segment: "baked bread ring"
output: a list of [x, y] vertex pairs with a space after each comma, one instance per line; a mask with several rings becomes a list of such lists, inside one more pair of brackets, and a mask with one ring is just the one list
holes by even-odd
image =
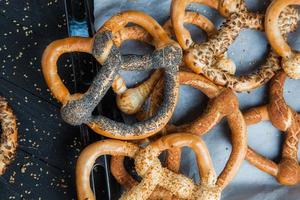
[[247, 153], [246, 159], [253, 165], [265, 172], [277, 178], [277, 180], [280, 184], [287, 185], [295, 185], [300, 183], [300, 167], [297, 156], [298, 150], [298, 145], [300, 137], [300, 118], [299, 114], [292, 110], [286, 103], [283, 96], [283, 92], [284, 82], [286, 78], [286, 74], [281, 71], [272, 79], [270, 89], [270, 101], [268, 105], [253, 108], [243, 114], [247, 125], [255, 124], [265, 120], [270, 120], [273, 125], [280, 130], [286, 132], [285, 139], [283, 145], [281, 159], [278, 164], [262, 156], [249, 147]]
[[[150, 78], [140, 84], [139, 85], [129, 89], [126, 87], [126, 83], [124, 79], [120, 76], [115, 79], [112, 85], [113, 90], [117, 94], [116, 101], [118, 106], [121, 111], [127, 114], [134, 114], [138, 112], [141, 108], [143, 104], [146, 100], [157, 82], [163, 74], [161, 70], [156, 70], [150, 77]], [[152, 41], [151, 35], [142, 28], [137, 26], [133, 26], [129, 27], [126, 27], [121, 30], [114, 36], [114, 40], [117, 46], [121, 46], [122, 43], [126, 40], [135, 40], [143, 42], [151, 45]], [[210, 36], [217, 33], [217, 31], [214, 25], [210, 20], [196, 12], [185, 12], [184, 22], [192, 24], [203, 30]], [[171, 21], [170, 19], [166, 21], [163, 27], [169, 36], [170, 37], [174, 36], [174, 33]], [[233, 67], [229, 66], [227, 71], [235, 71], [235, 66]]]
[[[43, 54], [42, 63], [43, 73], [46, 81], [54, 97], [60, 101], [63, 105], [61, 111], [62, 118], [68, 123], [72, 125], [79, 125], [85, 123], [97, 133], [111, 138], [126, 139], [142, 139], [150, 136], [160, 131], [170, 119], [175, 108], [178, 96], [178, 82], [177, 73], [179, 64], [181, 63], [182, 53], [180, 46], [175, 41], [171, 40], [161, 26], [151, 17], [141, 12], [135, 11], [127, 11], [114, 16], [103, 25], [93, 38], [86, 38], [72, 37], [52, 42], [46, 49]], [[163, 67], [165, 80], [164, 101], [156, 115], [148, 120], [130, 125], [111, 120], [101, 115], [93, 116], [92, 113], [95, 107], [96, 107], [112, 84], [120, 69], [127, 70], [137, 70], [154, 69]], [[75, 51], [80, 52], [84, 52], [92, 54], [102, 66], [100, 70], [97, 74], [87, 92], [83, 94], [75, 94], [71, 95], [59, 76], [57, 72], [57, 59], [64, 53]], [[152, 43], [157, 49], [151, 54], [140, 56], [122, 56], [113, 41], [113, 35], [125, 27], [129, 23], [134, 23], [142, 27], [152, 35], [153, 39]]]
[[1, 133], [0, 152], [0, 175], [4, 174], [9, 164], [15, 159], [17, 146], [18, 146], [17, 138], [18, 132], [17, 134], [16, 118], [12, 111], [7, 102], [4, 98], [0, 96], [0, 120], [2, 129]]
[[[192, 40], [188, 31], [184, 28], [182, 20], [177, 20], [180, 15], [179, 13], [184, 13], [185, 7], [180, 6], [183, 1], [179, 0], [174, 0], [172, 3], [172, 14], [173, 12], [172, 19], [177, 39], [184, 50], [184, 62], [191, 70], [198, 74], [201, 73], [216, 84], [228, 87], [238, 92], [248, 91], [259, 87], [271, 79], [280, 68], [279, 64], [280, 60], [278, 56], [272, 52], [268, 55], [266, 62], [262, 65], [258, 71], [247, 75], [239, 76], [231, 74], [219, 67], [221, 65], [228, 65], [224, 63], [216, 65], [218, 62], [218, 57], [226, 52], [228, 48], [234, 41], [241, 31], [246, 28], [250, 28], [260, 30], [264, 30], [264, 22], [263, 24], [264, 15], [262, 14], [252, 13], [247, 10], [244, 0], [240, 1], [228, 0], [221, 1], [219, 4], [219, 9], [227, 18], [216, 35], [214, 35], [206, 42], [199, 44], [195, 44]], [[286, 8], [281, 16], [281, 26], [280, 28], [283, 32], [285, 34], [295, 29], [298, 19], [298, 11], [293, 8]], [[292, 24], [287, 30], [285, 24]]]
[[[141, 149], [136, 145], [130, 143], [113, 140], [100, 141], [90, 145], [83, 150], [78, 159], [76, 167], [76, 182], [78, 198], [80, 200], [94, 200], [95, 198], [90, 187], [90, 173], [96, 159], [100, 156], [105, 154], [127, 156], [134, 159], [137, 173], [142, 177], [142, 181], [128, 192], [124, 193], [120, 199], [125, 200], [139, 199], [141, 200], [148, 199], [156, 187], [160, 186], [166, 189], [179, 198], [190, 199], [200, 199], [215, 200], [220, 199], [221, 189], [216, 185], [217, 177], [207, 148], [202, 139], [197, 136], [181, 133], [165, 136], [153, 142], [143, 149]], [[161, 166], [158, 156], [162, 151], [175, 147], [181, 148], [185, 146], [189, 147], [195, 152], [200, 175], [201, 177], [201, 182], [199, 185], [195, 185], [192, 180], [180, 174], [175, 173]]]
[[[278, 54], [282, 57], [282, 67], [287, 74], [292, 78], [299, 79], [300, 77], [300, 53], [293, 51], [286, 41], [285, 37], [282, 34], [280, 30], [280, 23], [279, 21], [280, 15], [288, 6], [293, 5], [300, 5], [300, 0], [273, 0], [267, 10], [266, 15], [265, 23], [266, 33], [269, 41], [274, 50]], [[299, 21], [299, 13], [297, 19]]]

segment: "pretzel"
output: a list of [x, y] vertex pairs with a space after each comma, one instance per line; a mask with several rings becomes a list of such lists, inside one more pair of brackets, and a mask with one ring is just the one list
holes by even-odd
[[[220, 2], [218, 6], [220, 11], [227, 17], [226, 22], [221, 27], [217, 34], [212, 36], [208, 41], [201, 44], [194, 44], [188, 31], [184, 27], [180, 17], [184, 11], [185, 7], [191, 1], [187, 0], [173, 0], [171, 10], [172, 8], [172, 18], [177, 40], [184, 50], [184, 62], [191, 70], [198, 74], [201, 73], [216, 84], [228, 87], [238, 92], [248, 91], [259, 87], [271, 79], [280, 68], [279, 62], [280, 62], [279, 58], [275, 53], [271, 52], [268, 56], [266, 62], [262, 65], [258, 71], [247, 75], [240, 76], [236, 76], [220, 69], [219, 65], [223, 65], [223, 63], [218, 64], [218, 57], [226, 52], [228, 48], [234, 41], [241, 31], [246, 28], [250, 28], [260, 30], [264, 29], [263, 19], [265, 15], [248, 12], [244, 0], [224, 0]], [[286, 8], [281, 16], [281, 21], [293, 25], [288, 29], [281, 26], [281, 30], [287, 33], [291, 30], [295, 30], [298, 15], [296, 10], [292, 8]]]
[[[184, 132], [196, 135], [203, 135], [209, 132], [223, 117], [227, 117], [229, 125], [232, 132], [232, 146], [233, 146], [231, 154], [227, 164], [222, 173], [221, 178], [219, 178], [218, 185], [224, 189], [237, 172], [237, 171], [243, 160], [246, 153], [247, 147], [246, 125], [242, 115], [238, 107], [238, 100], [233, 91], [229, 89], [220, 88], [204, 77], [193, 73], [180, 71], [179, 74], [179, 80], [180, 84], [189, 85], [201, 91], [210, 98], [207, 108], [203, 114], [191, 123], [178, 126], [171, 125], [166, 128], [166, 133], [177, 133]], [[161, 92], [163, 84], [156, 87], [150, 97], [150, 102], [149, 111], [154, 107], [157, 107], [161, 99], [159, 95]], [[148, 116], [151, 111], [141, 114], [141, 115]], [[223, 105], [225, 101], [227, 105]]]
[[[124, 163], [125, 156], [112, 156], [110, 165], [110, 169], [112, 174], [119, 184], [123, 186], [127, 191], [134, 187], [134, 186], [138, 185], [138, 181], [137, 181], [129, 174], [125, 168]], [[177, 148], [172, 148], [167, 151], [167, 156], [165, 164], [165, 166], [169, 169], [174, 172], [178, 172], [179, 170], [181, 158], [181, 150]], [[170, 199], [174, 200], [178, 198], [173, 196], [170, 192], [163, 188], [159, 186], [155, 188], [155, 189], [151, 195], [148, 199], [154, 200], [158, 200], [162, 199], [166, 200]]]
[[283, 96], [283, 92], [284, 82], [286, 78], [286, 74], [281, 71], [275, 76], [271, 82], [270, 91], [270, 100], [269, 104], [255, 108], [253, 108], [243, 114], [247, 125], [250, 125], [258, 123], [261, 121], [270, 120], [275, 127], [282, 131], [286, 132], [285, 140], [284, 140], [282, 152], [281, 159], [278, 164], [262, 156], [249, 147], [247, 153], [246, 159], [253, 165], [265, 172], [277, 178], [277, 180], [280, 184], [287, 185], [295, 185], [300, 183], [300, 167], [297, 156], [298, 150], [298, 145], [300, 137], [300, 118], [299, 114], [292, 110], [286, 103]]
[[17, 134], [16, 118], [13, 113], [7, 102], [4, 98], [0, 96], [0, 120], [2, 128], [1, 136], [0, 149], [0, 175], [4, 174], [9, 164], [15, 159], [16, 153], [16, 149], [18, 144], [17, 139]]
[[[151, 17], [141, 12], [135, 11], [127, 11], [114, 16], [103, 25], [93, 38], [88, 38], [72, 37], [52, 42], [46, 49], [43, 54], [42, 63], [43, 73], [46, 81], [54, 97], [62, 103], [61, 113], [63, 120], [72, 125], [78, 125], [85, 123], [97, 133], [101, 134], [108, 137], [122, 139], [140, 139], [148, 137], [160, 131], [169, 120], [175, 108], [178, 95], [178, 80], [177, 76], [178, 66], [180, 64], [182, 52], [178, 44], [171, 40], [159, 24]], [[164, 101], [156, 115], [148, 120], [130, 125], [111, 120], [101, 115], [93, 116], [92, 112], [112, 84], [120, 69], [127, 70], [143, 70], [160, 67], [164, 69], [164, 75], [166, 82], [164, 93]], [[84, 52], [92, 54], [102, 66], [100, 70], [97, 74], [87, 92], [83, 94], [75, 94], [71, 95], [57, 73], [57, 60], [61, 54], [74, 51], [79, 52]], [[118, 32], [125, 27], [129, 23], [134, 23], [141, 26], [153, 36], [153, 45], [157, 48], [152, 54], [141, 56], [121, 56], [119, 51], [112, 39], [114, 34]]]
[[[115, 79], [112, 85], [113, 90], [117, 94], [116, 101], [118, 106], [121, 111], [127, 114], [134, 114], [138, 112], [141, 108], [146, 99], [147, 99], [153, 88], [162, 75], [162, 71], [156, 70], [149, 79], [144, 82], [133, 88], [127, 89], [125, 80], [120, 76]], [[126, 27], [121, 30], [116, 34], [114, 36], [114, 40], [118, 48], [126, 40], [137, 40], [148, 44], [152, 44], [152, 39], [151, 35], [142, 28], [137, 26], [132, 26], [130, 27]], [[217, 31], [214, 25], [210, 20], [196, 12], [185, 12], [184, 22], [193, 24], [207, 32], [208, 36], [214, 35]], [[163, 27], [169, 36], [170, 37], [174, 36], [174, 33], [171, 21], [170, 19], [165, 22]], [[229, 71], [234, 71], [235, 66], [229, 66]], [[226, 62], [226, 58], [224, 58], [224, 62]]]
[[[287, 74], [292, 78], [299, 79], [300, 77], [300, 53], [293, 51], [286, 41], [286, 39], [281, 33], [279, 25], [279, 18], [281, 13], [285, 10], [287, 6], [294, 5], [299, 5], [300, 1], [296, 0], [273, 0], [267, 10], [266, 14], [265, 25], [267, 37], [271, 45], [277, 54], [279, 54], [282, 58], [282, 67]], [[299, 21], [299, 15], [297, 19]]]
[[[159, 186], [166, 189], [176, 196], [183, 199], [200, 199], [213, 200], [220, 199], [222, 187], [217, 186], [220, 178], [217, 178], [207, 147], [201, 138], [190, 134], [180, 133], [165, 136], [153, 142], [145, 148], [141, 149], [136, 145], [130, 143], [113, 140], [100, 141], [92, 144], [85, 148], [79, 157], [76, 167], [76, 182], [78, 198], [80, 200], [94, 200], [95, 198], [90, 187], [90, 173], [97, 157], [105, 154], [127, 156], [134, 159], [137, 173], [142, 177], [142, 181], [127, 192], [122, 195], [121, 200], [141, 199], [140, 200], [148, 199], [156, 187]], [[162, 151], [175, 147], [181, 148], [185, 146], [189, 147], [195, 152], [200, 175], [201, 177], [201, 182], [199, 185], [195, 185], [191, 179], [179, 174], [173, 172], [168, 169], [161, 166], [158, 156]]]

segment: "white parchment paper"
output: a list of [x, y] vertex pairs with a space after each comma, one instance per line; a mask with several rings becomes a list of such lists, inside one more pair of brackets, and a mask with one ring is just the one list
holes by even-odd
[[[263, 172], [251, 165], [245, 160], [237, 175], [228, 187], [222, 192], [222, 200], [296, 200], [300, 199], [300, 185], [291, 187], [283, 186], [279, 185], [273, 177]], [[233, 59], [237, 66], [237, 75], [245, 74], [258, 68], [265, 59], [269, 49], [268, 43], [264, 33], [254, 30], [248, 30], [242, 32], [236, 40], [230, 47], [228, 53], [229, 57]], [[98, 29], [105, 21], [118, 12], [129, 10], [136, 10], [143, 11], [155, 18], [158, 22], [162, 24], [169, 18], [170, 0], [94, 0], [95, 29]], [[248, 142], [250, 146], [263, 155], [271, 159], [278, 160], [280, 156], [281, 145], [284, 135], [275, 128], [268, 122], [263, 122], [256, 125], [248, 127]], [[193, 120], [202, 112], [207, 103], [207, 98], [200, 92], [188, 86], [180, 86], [180, 98], [171, 123], [179, 124]], [[203, 137], [209, 149], [217, 173], [221, 172], [227, 161], [231, 151], [228, 126], [225, 119], [222, 122]], [[237, 94], [240, 101], [240, 107], [242, 111], [255, 106], [262, 105], [268, 102], [268, 89], [266, 85], [249, 93], [241, 93]], [[284, 95], [288, 104], [297, 111], [300, 111], [300, 80], [293, 80], [289, 79], [286, 81]], [[194, 155], [189, 149], [184, 149], [181, 171], [199, 182], [198, 170], [195, 164]], [[202, 13], [214, 22], [218, 28], [223, 20], [217, 12], [207, 7], [193, 4], [187, 8]], [[141, 54], [151, 51], [151, 48], [134, 42], [125, 42], [122, 48], [123, 54], [132, 53]], [[127, 82], [128, 86], [132, 86], [138, 82], [143, 80], [150, 74], [146, 72], [121, 72]], [[263, 12], [269, 3], [269, 1], [263, 0], [247, 0], [247, 5], [250, 10]], [[289, 35], [289, 44], [296, 50], [300, 50], [300, 27], [296, 32]], [[206, 35], [200, 30], [192, 26], [188, 26], [192, 33], [193, 38], [198, 42], [206, 40]]]

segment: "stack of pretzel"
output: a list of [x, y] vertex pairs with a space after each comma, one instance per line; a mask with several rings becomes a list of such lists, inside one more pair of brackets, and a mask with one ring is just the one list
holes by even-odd
[[[292, 50], [286, 42], [287, 34], [295, 30], [300, 16], [297, 9], [293, 6], [300, 4], [300, 0], [273, 0], [264, 14], [249, 12], [243, 0], [172, 0], [170, 19], [162, 26], [147, 14], [137, 11], [128, 11], [117, 14], [106, 21], [92, 38], [70, 37], [52, 42], [44, 51], [42, 65], [44, 77], [54, 97], [62, 103], [61, 116], [68, 123], [72, 125], [86, 124], [95, 132], [112, 139], [99, 141], [89, 145], [81, 153], [76, 166], [76, 180], [78, 200], [94, 200], [95, 198], [90, 186], [90, 173], [97, 158], [102, 155], [111, 155], [111, 171], [115, 178], [127, 190], [119, 199], [181, 199], [216, 200], [221, 198], [221, 192], [234, 178], [245, 159], [258, 168], [275, 177], [281, 185], [297, 185], [300, 181], [300, 168], [297, 157], [298, 143], [300, 136], [300, 115], [285, 103], [283, 96], [284, 82], [287, 76], [296, 79], [300, 79], [300, 54]], [[227, 56], [225, 52], [244, 28], [256, 29], [265, 32], [271, 46], [267, 59], [257, 71], [248, 75], [235, 76], [236, 66]], [[88, 90], [84, 93], [71, 94], [58, 75], [57, 61], [61, 55], [68, 52], [83, 52], [91, 54], [102, 65]], [[247, 145], [247, 126], [269, 119], [275, 127], [287, 133], [282, 148], [282, 158], [278, 164], [258, 154]], [[188, 85], [199, 90], [209, 97], [209, 102], [205, 112], [192, 122], [178, 126], [168, 124], [176, 107], [180, 85]], [[232, 151], [225, 167], [219, 176], [215, 172], [209, 152], [201, 136], [207, 133], [225, 117], [227, 119], [231, 132]], [[93, 111], [105, 94], [111, 87], [116, 94], [116, 102], [122, 112], [136, 116], [139, 122], [130, 125], [113, 120], [101, 115], [94, 116]], [[239, 102], [235, 92], [249, 91], [270, 83], [269, 103], [242, 113], [239, 108]], [[201, 181], [197, 184], [179, 172], [182, 147], [189, 147], [195, 152]], [[226, 20], [218, 31], [211, 21], [199, 13], [184, 11], [190, 3], [201, 3], [219, 11]], [[154, 46], [155, 50], [151, 54], [141, 55], [122, 55], [119, 48], [125, 40], [138, 40]], [[133, 88], [127, 88], [125, 81], [119, 73], [120, 70], [130, 71], [135, 70], [142, 71], [150, 69], [154, 70], [149, 79]], [[184, 23], [190, 23], [207, 32], [208, 40], [200, 44], [193, 42], [189, 31], [184, 27]], [[124, 157], [129, 157], [135, 160], [135, 170], [142, 179], [140, 183], [133, 178], [124, 166]], [[164, 151], [168, 151], [164, 164], [158, 157]]]

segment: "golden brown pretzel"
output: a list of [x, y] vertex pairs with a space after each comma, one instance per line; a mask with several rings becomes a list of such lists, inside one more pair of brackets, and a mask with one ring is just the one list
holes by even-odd
[[[165, 136], [153, 142], [145, 148], [141, 149], [136, 145], [130, 143], [113, 140], [107, 140], [94, 143], [85, 148], [79, 157], [76, 167], [76, 182], [78, 198], [80, 200], [93, 200], [95, 198], [90, 187], [90, 173], [96, 159], [100, 156], [105, 154], [127, 156], [135, 159], [135, 164], [138, 174], [142, 177], [142, 181], [138, 185], [134, 186], [131, 190], [122, 195], [120, 199], [124, 200], [141, 199], [139, 200], [148, 199], [156, 187], [160, 186], [170, 191], [176, 196], [180, 198], [191, 199], [200, 199], [215, 200], [220, 199], [220, 193], [222, 189], [216, 185], [217, 179], [208, 150], [205, 144], [199, 137], [189, 134], [180, 133]], [[201, 180], [200, 185], [195, 185], [192, 180], [180, 174], [175, 173], [161, 166], [158, 156], [162, 151], [175, 147], [181, 148], [185, 146], [189, 147], [195, 152]]]
[[[247, 148], [246, 126], [242, 115], [238, 107], [238, 100], [234, 93], [229, 89], [223, 89], [217, 86], [202, 76], [193, 73], [180, 71], [179, 74], [179, 80], [180, 84], [189, 85], [201, 91], [210, 98], [206, 111], [199, 117], [191, 123], [178, 126], [170, 126], [166, 128], [167, 133], [184, 132], [199, 135], [204, 135], [216, 125], [223, 117], [227, 117], [230, 128], [232, 132], [231, 139], [232, 137], [232, 146], [233, 146], [231, 154], [227, 164], [218, 180], [218, 185], [223, 188], [229, 183], [236, 173], [244, 158]], [[150, 104], [149, 108], [157, 107], [161, 99], [159, 95], [163, 85], [161, 84], [153, 90], [153, 92], [150, 97]], [[146, 116], [150, 114], [146, 112], [146, 113], [140, 114]], [[225, 101], [227, 105], [223, 105]]]
[[189, 48], [192, 43], [191, 35], [190, 34], [188, 30], [184, 27], [185, 9], [189, 3], [198, 3], [206, 5], [216, 9], [218, 8], [219, 2], [218, 0], [172, 0], [171, 11], [171, 16], [174, 32], [176, 36], [178, 42], [184, 50]]
[[[110, 164], [110, 169], [112, 174], [119, 184], [123, 186], [127, 191], [138, 184], [138, 181], [137, 181], [129, 174], [125, 168], [124, 163], [125, 156], [112, 156]], [[172, 171], [178, 173], [180, 165], [180, 160], [181, 160], [180, 156], [181, 152], [180, 149], [176, 148], [172, 148], [167, 151], [167, 156], [165, 164], [166, 167]], [[155, 188], [155, 189], [151, 195], [148, 199], [154, 200], [158, 200], [162, 199], [166, 200], [170, 199], [174, 200], [178, 198], [173, 196], [170, 192], [163, 188], [159, 186]]]
[[292, 50], [285, 40], [285, 38], [282, 34], [280, 30], [279, 21], [279, 16], [288, 6], [293, 5], [300, 5], [300, 0], [273, 0], [271, 4], [267, 9], [265, 23], [266, 33], [271, 45], [277, 54], [279, 54], [282, 58], [282, 67], [287, 74], [292, 78], [300, 79], [300, 54]]
[[278, 164], [260, 155], [250, 148], [248, 148], [246, 159], [252, 164], [261, 170], [277, 178], [278, 182], [285, 185], [294, 185], [300, 183], [300, 166], [298, 162], [297, 151], [298, 153], [298, 145], [300, 137], [300, 119], [299, 115], [288, 106], [285, 101], [283, 96], [283, 92], [284, 82], [287, 75], [283, 72], [279, 72], [273, 79], [271, 82], [270, 93], [270, 101], [268, 105], [250, 109], [250, 110], [244, 113], [244, 117], [247, 125], [252, 125], [264, 120], [270, 120], [275, 127], [282, 131], [286, 132], [285, 140], [284, 140], [281, 158], [280, 162]]
[[[159, 24], [151, 17], [141, 12], [135, 11], [127, 11], [114, 16], [106, 22], [93, 38], [83, 38], [73, 37], [55, 41], [50, 44], [44, 52], [42, 60], [43, 73], [46, 81], [52, 93], [63, 105], [61, 112], [62, 118], [68, 123], [74, 125], [87, 124], [96, 132], [111, 138], [128, 139], [140, 139], [148, 137], [158, 132], [163, 128], [170, 118], [175, 108], [178, 95], [178, 86], [177, 73], [178, 67], [181, 61], [181, 49], [178, 44], [169, 38], [167, 34]], [[159, 67], [164, 68], [164, 76], [166, 80], [167, 78], [164, 102], [159, 110], [154, 117], [148, 120], [130, 125], [114, 121], [100, 115], [96, 116], [92, 115], [93, 110], [101, 100], [117, 75], [120, 69], [127, 70], [139, 70], [150, 69]], [[74, 51], [91, 53], [102, 65], [102, 67], [94, 79], [92, 84], [84, 94], [77, 94], [71, 95], [59, 76], [57, 70], [57, 61], [60, 55], [67, 52], [74, 52]], [[141, 56], [122, 56], [113, 41], [113, 35], [121, 30], [130, 22], [134, 23], [142, 27], [151, 34], [153, 38], [152, 44], [157, 48], [152, 54]]]
[[7, 102], [4, 98], [0, 96], [0, 120], [2, 129], [1, 133], [0, 152], [0, 175], [4, 174], [9, 164], [15, 159], [16, 153], [16, 149], [18, 144], [17, 139], [17, 134], [16, 118], [13, 113]]
[[[127, 114], [134, 114], [140, 110], [143, 104], [148, 97], [152, 90], [154, 86], [162, 75], [162, 71], [156, 70], [149, 79], [144, 82], [133, 88], [127, 89], [125, 80], [120, 76], [115, 79], [112, 85], [113, 90], [117, 95], [116, 101], [118, 106], [121, 111]], [[114, 36], [114, 40], [118, 47], [126, 40], [136, 40], [150, 44], [152, 43], [152, 39], [151, 35], [142, 28], [137, 26], [133, 26], [129, 27], [125, 27], [116, 34]], [[204, 30], [210, 36], [216, 33], [216, 29], [214, 25], [210, 20], [196, 12], [185, 12], [184, 22], [189, 23], [195, 25], [199, 28]], [[170, 18], [164, 25], [163, 27], [170, 37], [174, 36], [172, 24]], [[235, 71], [235, 65], [233, 70], [230, 65], [228, 71]], [[223, 61], [228, 59], [224, 58]]]
[[[182, 20], [177, 20], [180, 15], [179, 13], [184, 13], [185, 7], [179, 6], [184, 2], [190, 2], [188, 1], [174, 0], [172, 3], [172, 10], [174, 10], [172, 17], [177, 40], [184, 50], [184, 62], [191, 70], [198, 74], [201, 73], [216, 84], [228, 87], [239, 92], [252, 90], [262, 85], [271, 79], [280, 68], [279, 64], [280, 60], [278, 56], [272, 52], [268, 55], [266, 62], [262, 65], [258, 71], [247, 75], [240, 76], [236, 76], [225, 71], [220, 69], [219, 65], [223, 65], [223, 63], [216, 65], [218, 61], [218, 57], [226, 52], [228, 48], [243, 29], [247, 28], [251, 28], [259, 30], [263, 30], [264, 26], [263, 22], [264, 16], [263, 14], [251, 13], [246, 8], [244, 0], [224, 0], [219, 3], [219, 9], [227, 18], [225, 22], [221, 27], [217, 34], [212, 36], [208, 41], [200, 44], [194, 44], [188, 31], [184, 28]], [[292, 8], [286, 8], [280, 18], [280, 30], [285, 34], [295, 29], [298, 19], [298, 14], [296, 9]], [[292, 25], [287, 27], [286, 25]]]

